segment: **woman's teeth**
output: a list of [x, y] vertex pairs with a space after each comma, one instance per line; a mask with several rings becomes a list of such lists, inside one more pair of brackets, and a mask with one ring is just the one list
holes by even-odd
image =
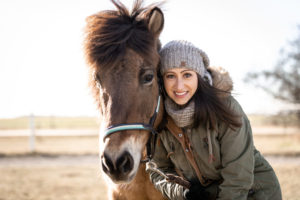
[[181, 96], [179, 95], [183, 95], [187, 93], [185, 92], [175, 92], [175, 94]]

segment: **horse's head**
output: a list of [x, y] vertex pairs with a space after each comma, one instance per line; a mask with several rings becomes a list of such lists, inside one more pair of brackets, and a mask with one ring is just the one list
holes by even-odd
[[150, 133], [146, 130], [125, 130], [117, 129], [111, 134], [107, 134], [106, 130], [110, 127], [121, 124], [143, 123], [148, 124], [156, 109], [158, 102], [159, 90], [157, 73], [159, 61], [158, 49], [160, 48], [158, 38], [163, 28], [164, 19], [162, 11], [158, 7], [153, 5], [145, 8], [141, 8], [142, 1], [136, 1], [133, 9], [130, 13], [124, 5], [119, 2], [112, 0], [113, 4], [117, 7], [117, 11], [103, 11], [87, 18], [85, 45], [86, 56], [91, 72], [91, 85], [101, 113], [100, 142], [100, 152], [102, 168], [105, 173], [116, 183], [128, 182], [133, 179], [138, 169]]

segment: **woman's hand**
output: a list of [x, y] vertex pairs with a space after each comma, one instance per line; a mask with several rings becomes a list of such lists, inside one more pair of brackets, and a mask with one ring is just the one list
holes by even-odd
[[187, 200], [204, 200], [209, 199], [209, 194], [199, 182], [195, 182], [197, 183], [192, 183], [190, 188], [185, 190], [183, 194], [184, 198]]

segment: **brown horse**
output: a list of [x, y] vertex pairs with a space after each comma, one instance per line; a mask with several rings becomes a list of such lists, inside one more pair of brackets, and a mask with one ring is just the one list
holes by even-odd
[[85, 51], [88, 64], [91, 71], [91, 85], [96, 101], [99, 106], [101, 123], [100, 128], [100, 154], [102, 170], [109, 181], [109, 193], [110, 199], [119, 200], [156, 200], [163, 199], [162, 195], [157, 191], [149, 180], [149, 176], [145, 171], [145, 164], [141, 163], [145, 156], [146, 146], [147, 142], [153, 131], [153, 127], [156, 127], [161, 119], [162, 111], [158, 112], [160, 103], [159, 98], [159, 89], [157, 73], [159, 61], [158, 51], [160, 47], [158, 38], [163, 28], [164, 20], [163, 14], [158, 5], [153, 5], [146, 7], [142, 7], [142, 1], [137, 0], [131, 12], [119, 1], [111, 0], [117, 9], [116, 11], [110, 10], [100, 12], [87, 18], [86, 34], [85, 41]]

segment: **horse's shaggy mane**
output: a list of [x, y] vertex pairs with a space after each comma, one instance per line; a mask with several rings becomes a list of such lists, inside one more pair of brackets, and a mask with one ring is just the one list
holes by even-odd
[[144, 57], [151, 55], [153, 49], [154, 39], [154, 35], [149, 30], [147, 26], [148, 22], [146, 21], [148, 18], [144, 16], [151, 14], [146, 12], [154, 5], [143, 8], [142, 5], [143, 1], [139, 0], [135, 1], [134, 6], [131, 12], [120, 2], [116, 0], [111, 0], [113, 4], [117, 7], [117, 11], [111, 10], [106, 10], [98, 13], [87, 18], [86, 34], [85, 41], [85, 52], [88, 63], [92, 66], [104, 67], [118, 62], [124, 55], [127, 48], [130, 48]]

